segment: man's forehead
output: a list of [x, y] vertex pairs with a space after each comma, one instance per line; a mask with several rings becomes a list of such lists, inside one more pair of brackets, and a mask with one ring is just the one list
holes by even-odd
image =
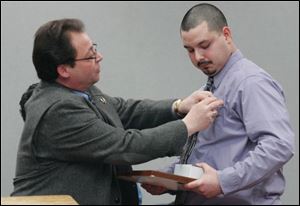
[[87, 33], [83, 33], [73, 32], [71, 33], [70, 34], [71, 39], [71, 43], [74, 47], [78, 48], [76, 47], [81, 47], [87, 45], [91, 45], [91, 41], [92, 42], [90, 38]]
[[196, 44], [201, 42], [202, 41], [209, 40], [213, 34], [214, 33], [210, 32], [208, 27], [207, 22], [203, 22], [197, 26], [193, 28], [188, 31], [181, 31], [181, 35], [182, 37], [183, 43], [188, 45], [191, 44]]

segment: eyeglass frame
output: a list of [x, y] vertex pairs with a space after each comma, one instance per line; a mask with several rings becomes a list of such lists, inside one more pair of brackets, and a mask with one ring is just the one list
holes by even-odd
[[97, 56], [97, 45], [98, 44], [94, 43], [92, 45], [92, 51], [94, 56], [92, 56], [84, 58], [77, 59], [73, 59], [74, 62], [79, 61], [89, 60], [94, 59], [96, 62]]

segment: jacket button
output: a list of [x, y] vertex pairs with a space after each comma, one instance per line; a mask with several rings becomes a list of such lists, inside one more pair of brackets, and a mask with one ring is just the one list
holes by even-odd
[[120, 203], [120, 198], [119, 197], [115, 197], [115, 201], [116, 203]]

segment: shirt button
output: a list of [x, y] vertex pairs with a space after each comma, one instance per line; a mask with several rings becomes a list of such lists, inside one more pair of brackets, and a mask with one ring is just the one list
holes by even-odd
[[120, 203], [120, 198], [119, 197], [115, 197], [115, 201], [116, 203]]

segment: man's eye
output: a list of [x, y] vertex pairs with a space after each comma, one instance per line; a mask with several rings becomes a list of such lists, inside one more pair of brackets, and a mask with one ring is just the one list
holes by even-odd
[[203, 45], [201, 47], [202, 49], [206, 49], [210, 46], [210, 42], [209, 44]]

